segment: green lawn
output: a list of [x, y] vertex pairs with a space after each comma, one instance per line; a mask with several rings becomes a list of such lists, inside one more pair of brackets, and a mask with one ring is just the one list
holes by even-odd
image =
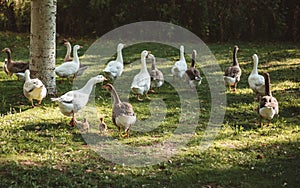
[[[203, 77], [203, 82], [197, 90], [200, 105], [199, 122], [192, 137], [185, 146], [181, 148], [167, 160], [157, 164], [140, 167], [117, 164], [96, 153], [84, 138], [88, 137], [96, 139], [110, 137], [127, 147], [144, 147], [162, 144], [167, 141], [177, 128], [181, 111], [180, 96], [170, 82], [166, 82], [158, 93], [148, 95], [153, 99], [162, 99], [166, 107], [165, 116], [160, 125], [151, 118], [151, 111], [158, 110], [154, 108], [148, 109], [152, 101], [137, 102], [132, 94], [128, 97], [132, 104], [140, 122], [157, 128], [147, 132], [130, 131], [130, 138], [120, 137], [117, 129], [111, 122], [111, 99], [110, 94], [102, 89], [100, 84], [96, 85], [94, 106], [90, 106], [79, 115], [80, 120], [85, 116], [97, 115], [88, 119], [92, 122], [97, 122], [99, 116], [103, 116], [109, 128], [107, 132], [100, 135], [95, 126], [89, 133], [81, 134], [79, 130], [68, 126], [70, 118], [62, 115], [56, 104], [51, 102], [49, 96], [42, 102], [42, 106], [32, 109], [29, 102], [23, 95], [22, 89], [23, 83], [14, 76], [10, 78], [1, 70], [0, 75], [0, 91], [1, 95], [0, 118], [0, 187], [200, 187], [205, 186], [220, 187], [297, 187], [300, 183], [300, 73], [300, 45], [288, 43], [242, 43], [208, 44], [209, 47], [215, 56], [222, 70], [231, 64], [232, 51], [235, 44], [239, 45], [238, 59], [243, 72], [236, 94], [226, 91], [227, 104], [225, 117], [220, 130], [209, 148], [203, 151], [199, 147], [202, 143], [202, 139], [210, 117], [211, 95], [207, 80]], [[253, 65], [251, 57], [253, 53], [257, 53], [260, 59], [258, 68], [260, 73], [265, 71], [270, 73], [272, 94], [279, 100], [279, 115], [274, 118], [269, 127], [258, 128], [257, 102], [254, 100], [255, 96], [249, 88], [247, 80]], [[155, 56], [165, 58], [167, 62], [162, 65], [157, 65], [168, 75], [170, 68], [178, 57], [179, 51], [173, 48], [156, 44], [141, 44], [123, 49], [124, 60], [126, 63], [124, 72], [136, 71], [137, 66], [129, 62], [139, 61], [139, 54], [145, 48], [152, 51]], [[28, 35], [9, 33], [0, 33], [0, 48], [8, 47], [12, 48], [12, 55], [14, 60], [27, 60], [29, 55], [29, 39]], [[64, 80], [58, 87], [59, 96], [73, 87]], [[84, 45], [84, 49], [79, 51], [81, 58], [93, 40], [76, 40], [78, 44]], [[61, 62], [66, 49], [58, 43], [57, 48], [57, 63]], [[7, 58], [2, 52], [1, 59]], [[186, 56], [189, 63], [191, 58]]]

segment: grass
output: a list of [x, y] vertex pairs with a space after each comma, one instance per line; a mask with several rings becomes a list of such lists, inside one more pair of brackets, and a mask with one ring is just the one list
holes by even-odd
[[[56, 104], [51, 102], [49, 96], [44, 100], [41, 107], [31, 108], [28, 100], [23, 97], [22, 90], [23, 81], [18, 81], [16, 77], [7, 77], [3, 71], [0, 72], [1, 113], [0, 122], [0, 187], [199, 187], [207, 185], [214, 187], [297, 187], [300, 183], [300, 112], [299, 85], [300, 54], [298, 45], [287, 43], [240, 43], [238, 57], [243, 73], [237, 92], [233, 93], [226, 91], [227, 104], [225, 117], [221, 128], [210, 147], [203, 151], [199, 147], [202, 143], [202, 139], [210, 117], [211, 98], [206, 78], [197, 90], [200, 103], [199, 121], [195, 133], [186, 145], [168, 159], [157, 164], [140, 167], [128, 166], [112, 162], [99, 155], [92, 149], [92, 145], [86, 143], [85, 136], [90, 136], [96, 139], [100, 137], [95, 126], [88, 134], [81, 134], [77, 128], [72, 128], [67, 125], [70, 119], [61, 114]], [[145, 147], [163, 143], [168, 140], [176, 129], [179, 122], [180, 110], [180, 98], [172, 84], [167, 82], [158, 93], [149, 95], [152, 98], [164, 101], [165, 107], [165, 117], [159, 126], [155, 120], [151, 121], [151, 110], [160, 110], [154, 108], [149, 109], [150, 101], [136, 102], [134, 95], [129, 95], [129, 100], [132, 104], [139, 120], [139, 125], [145, 124], [149, 125], [151, 130], [147, 132], [131, 131], [130, 138], [123, 138], [119, 136], [117, 129], [111, 122], [111, 101], [110, 94], [97, 85], [95, 92], [95, 101], [96, 109], [88, 108], [79, 115], [79, 119], [94, 113], [98, 116], [104, 116], [109, 129], [103, 137], [111, 137], [121, 144], [133, 147]], [[279, 116], [274, 118], [269, 127], [258, 128], [255, 97], [248, 86], [247, 78], [251, 71], [252, 65], [251, 57], [253, 53], [257, 53], [260, 59], [259, 66], [259, 72], [268, 71], [271, 77], [271, 91], [279, 102], [280, 108]], [[140, 50], [146, 48], [151, 50], [156, 56], [165, 58], [167, 63], [157, 65], [168, 74], [169, 68], [178, 57], [178, 50], [170, 47], [153, 44], [142, 44], [124, 48], [125, 73], [138, 70], [138, 63], [129, 64], [129, 62], [138, 62]], [[12, 47], [13, 59], [27, 60], [29, 40], [27, 35], [11, 33], [0, 33], [1, 47]], [[223, 70], [230, 64], [234, 44], [210, 44], [209, 46]], [[58, 87], [59, 95], [73, 88], [64, 80]], [[57, 44], [57, 62], [61, 61], [64, 56], [64, 47]], [[85, 49], [91, 44], [91, 40], [80, 40], [77, 44], [82, 44], [86, 47], [79, 52], [83, 55]], [[92, 117], [90, 121], [95, 122], [99, 119]], [[122, 83], [126, 89], [128, 83]], [[125, 90], [123, 98], [128, 96]], [[2, 54], [2, 60], [6, 55]]]

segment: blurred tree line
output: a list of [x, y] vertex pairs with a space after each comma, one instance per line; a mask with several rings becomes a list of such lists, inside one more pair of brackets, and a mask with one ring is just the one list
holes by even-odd
[[[291, 41], [300, 41], [300, 0], [121, 0], [57, 0], [57, 31], [60, 35], [78, 37], [91, 37], [100, 36], [111, 30], [123, 25], [139, 21], [161, 21], [170, 22], [188, 29], [206, 41], [228, 41], [233, 40], [256, 41], [270, 41], [274, 40]], [[0, 30], [18, 32], [29, 32], [30, 28], [30, 0], [0, 0]]]

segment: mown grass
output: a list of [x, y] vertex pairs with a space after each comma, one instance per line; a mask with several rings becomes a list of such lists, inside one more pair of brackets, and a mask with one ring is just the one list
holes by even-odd
[[[286, 43], [240, 43], [238, 57], [243, 73], [236, 93], [226, 92], [227, 102], [225, 118], [220, 130], [209, 148], [203, 151], [198, 147], [202, 144], [202, 138], [210, 116], [211, 96], [208, 83], [205, 78], [197, 91], [200, 103], [199, 123], [193, 136], [187, 145], [166, 161], [143, 167], [136, 167], [113, 163], [97, 154], [83, 138], [88, 135], [99, 137], [98, 130], [94, 126], [90, 133], [82, 135], [76, 127], [72, 128], [67, 125], [70, 119], [62, 115], [55, 103], [50, 102], [50, 95], [45, 99], [41, 107], [31, 108], [28, 100], [23, 97], [22, 90], [23, 81], [18, 81], [16, 77], [8, 77], [2, 70], [0, 74], [1, 112], [0, 123], [0, 187], [200, 187], [206, 185], [218, 187], [297, 187], [300, 183], [300, 102], [299, 95], [300, 77], [299, 73], [300, 65], [300, 54], [298, 45]], [[95, 108], [88, 109], [83, 114], [79, 115], [79, 119], [89, 115], [89, 109], [99, 116], [104, 116], [109, 128], [104, 135], [113, 137], [122, 144], [134, 147], [146, 147], [164, 142], [171, 136], [178, 125], [180, 113], [180, 99], [178, 94], [170, 83], [165, 83], [159, 93], [151, 94], [152, 100], [159, 99], [163, 100], [167, 108], [165, 118], [160, 125], [153, 124], [156, 128], [147, 132], [132, 131], [129, 138], [120, 137], [116, 127], [111, 123], [111, 99], [110, 94], [102, 89], [99, 83], [95, 90]], [[259, 73], [265, 71], [270, 73], [272, 94], [279, 100], [280, 110], [279, 116], [274, 118], [269, 127], [257, 128], [257, 103], [254, 99], [254, 95], [248, 86], [247, 78], [252, 68], [251, 55], [256, 52], [260, 58], [259, 67]], [[178, 57], [178, 50], [170, 47], [162, 47], [156, 44], [143, 44], [124, 48], [125, 72], [135, 71], [135, 64], [128, 64], [139, 59], [140, 51], [145, 48], [152, 51], [156, 56], [165, 58], [167, 63], [157, 65], [169, 75], [169, 67]], [[28, 59], [28, 51], [29, 39], [27, 35], [10, 33], [0, 33], [1, 40], [0, 47], [12, 47], [13, 59], [24, 60]], [[223, 70], [231, 63], [232, 49], [235, 44], [210, 44], [209, 46]], [[132, 104], [139, 120], [145, 123], [151, 116], [150, 101], [137, 102], [131, 94], [128, 99]], [[57, 88], [60, 95], [73, 87], [64, 80]], [[58, 43], [57, 48], [57, 63], [61, 61], [64, 56], [65, 48]], [[85, 46], [80, 55], [84, 54], [85, 49], [91, 44], [91, 40], [81, 40], [76, 42]], [[91, 121], [98, 121], [92, 117]], [[6, 55], [2, 54], [2, 60]]]

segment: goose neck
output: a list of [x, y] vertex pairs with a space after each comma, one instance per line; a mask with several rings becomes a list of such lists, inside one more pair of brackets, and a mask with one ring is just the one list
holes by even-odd
[[237, 54], [237, 50], [235, 47], [233, 54], [233, 66], [234, 66], [238, 65]]
[[80, 89], [83, 93], [90, 94], [93, 88], [93, 87], [96, 83], [94, 79], [95, 78], [92, 78]]
[[184, 53], [185, 52], [181, 50], [180, 53], [180, 60], [185, 60]]
[[152, 60], [152, 62], [151, 69], [154, 70], [156, 70], [156, 61], [154, 57]]
[[73, 50], [73, 58], [75, 62], [79, 62], [78, 51], [77, 47], [76, 49], [75, 47]]
[[195, 67], [196, 60], [196, 56], [194, 52], [192, 55], [192, 58], [191, 67]]
[[258, 62], [256, 58], [254, 61], [253, 67], [252, 74], [258, 74]]
[[116, 61], [124, 63], [123, 62], [122, 49], [118, 49], [117, 54], [117, 60]]
[[69, 43], [66, 44], [67, 49], [67, 53], [66, 54], [65, 59], [70, 59], [71, 55], [71, 44]]
[[146, 61], [146, 57], [142, 57], [141, 60], [141, 62], [142, 66], [141, 71], [147, 71]]
[[7, 56], [7, 63], [11, 63], [11, 53], [8, 49], [6, 52]]
[[270, 78], [268, 74], [266, 74], [264, 75], [265, 81], [265, 95], [271, 96], [270, 85]]
[[111, 87], [111, 88], [110, 92], [112, 96], [114, 101], [114, 105], [120, 103], [121, 103], [121, 101], [115, 89], [116, 88]]
[[25, 71], [25, 82], [32, 80], [30, 78], [30, 73], [27, 71]]

